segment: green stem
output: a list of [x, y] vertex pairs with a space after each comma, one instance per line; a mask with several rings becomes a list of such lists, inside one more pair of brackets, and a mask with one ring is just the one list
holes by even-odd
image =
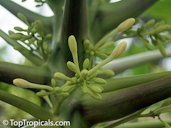
[[134, 113], [120, 119], [116, 121], [115, 121], [112, 123], [102, 128], [113, 128], [117, 126], [127, 122], [136, 118], [138, 118], [143, 111], [145, 109], [141, 110], [140, 110]]
[[64, 16], [63, 21], [62, 29], [61, 34], [61, 40], [60, 45], [61, 51], [66, 59], [66, 61], [71, 60], [71, 54], [69, 50], [68, 43], [68, 38], [70, 35], [74, 35], [76, 38], [78, 45], [78, 49], [79, 61], [80, 63], [83, 62], [84, 58], [84, 51], [83, 42], [86, 38], [87, 39], [87, 4], [87, 0], [65, 0]]
[[32, 83], [47, 84], [49, 82], [51, 77], [49, 71], [47, 69], [43, 68], [33, 67], [21, 65], [15, 64], [4, 62], [0, 62], [0, 81], [12, 84], [13, 80], [16, 78], [22, 78], [29, 81], [34, 82]]
[[37, 65], [42, 65], [43, 64], [43, 60], [36, 55], [31, 52], [31, 51], [24, 47], [20, 44], [17, 42], [13, 40], [4, 32], [0, 29], [0, 36], [10, 45], [15, 49], [17, 50], [24, 56], [33, 63]]
[[[112, 61], [104, 66], [105, 69], [110, 69], [114, 71], [116, 72], [114, 73], [119, 73], [129, 68], [134, 67], [136, 66], [144, 63], [153, 61], [158, 60], [163, 58], [163, 57], [158, 50], [153, 50], [155, 51], [144, 52], [146, 53], [141, 53], [134, 55], [129, 56], [124, 58], [116, 59]], [[171, 56], [171, 51], [168, 47], [168, 49], [166, 49], [167, 56]]]
[[155, 73], [143, 74], [134, 76], [126, 77], [118, 78], [114, 78], [107, 80], [107, 84], [105, 85], [103, 85], [104, 91], [103, 91], [104, 93], [107, 92], [115, 91], [120, 89], [136, 86], [136, 85], [145, 83], [155, 80], [166, 77], [171, 77], [171, 72], [169, 71], [167, 72]]
[[101, 39], [96, 43], [95, 48], [97, 49], [98, 48], [109, 40], [112, 40], [110, 39], [118, 33], [119, 32], [115, 29], [113, 30], [109, 33], [107, 34]]
[[168, 77], [163, 77], [153, 81], [141, 84], [131, 87], [107, 93], [103, 93], [102, 95], [102, 99], [100, 100], [96, 100], [91, 98], [87, 96], [82, 100], [83, 110], [83, 114], [85, 119], [92, 124], [98, 123], [103, 121], [107, 121], [114, 120], [121, 118], [139, 110], [167, 98], [171, 96], [171, 87], [170, 83], [171, 81], [170, 76]]
[[58, 48], [57, 42], [58, 43], [59, 43], [60, 33], [61, 35], [60, 31], [61, 33], [61, 26], [60, 28], [62, 21], [62, 17], [63, 11], [62, 7], [63, 9], [64, 0], [47, 0], [48, 5], [49, 5], [52, 10], [54, 14], [53, 21], [52, 19], [53, 23], [52, 21], [53, 29], [53, 39], [52, 44], [53, 42], [52, 47], [52, 49]]
[[[142, 122], [128, 123], [121, 125], [115, 128], [162, 128], [163, 126], [163, 124], [159, 121], [144, 121]], [[165, 121], [169, 124], [171, 124], [171, 121]]]
[[23, 14], [27, 17], [30, 22], [32, 22], [39, 19], [40, 20], [44, 22], [47, 26], [50, 26], [52, 21], [52, 17], [48, 17], [42, 16], [27, 9], [21, 6], [10, 0], [0, 0], [0, 4], [7, 9], [9, 10], [7, 11], [9, 11], [16, 16], [17, 16], [17, 13], [21, 12]]
[[154, 115], [160, 115], [161, 113], [168, 112], [170, 111], [171, 105], [168, 105], [157, 109], [153, 111]]
[[62, 33], [61, 32], [61, 27], [63, 14], [63, 10], [64, 0], [47, 0], [47, 3], [52, 10], [54, 14], [53, 23], [52, 21], [53, 31], [53, 36], [51, 48], [52, 49], [52, 53], [49, 58], [48, 61], [48, 65], [51, 70], [52, 72], [53, 70], [53, 73], [58, 70], [58, 71], [63, 72], [65, 72], [65, 69], [63, 65], [65, 65], [64, 60], [64, 58], [62, 58], [61, 51], [59, 47], [60, 37]]
[[104, 60], [90, 70], [89, 69], [89, 74], [92, 74], [96, 72], [96, 71], [107, 63], [113, 60], [114, 59], [110, 56]]
[[52, 113], [50, 113], [50, 112], [35, 104], [31, 102], [19, 97], [5, 92], [0, 90], [0, 100], [1, 100], [20, 109], [26, 112], [39, 119], [44, 120], [51, 119], [52, 117]]
[[64, 0], [47, 0], [47, 3], [54, 13], [55, 14], [60, 13], [62, 10], [64, 4]]

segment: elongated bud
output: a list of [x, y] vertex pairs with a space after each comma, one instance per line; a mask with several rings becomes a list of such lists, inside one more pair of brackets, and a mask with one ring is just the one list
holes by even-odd
[[[82, 90], [84, 93], [86, 93], [92, 97], [96, 99], [101, 99], [103, 97], [98, 93], [99, 91], [102, 91], [98, 88], [98, 89], [93, 87], [91, 88], [90, 86], [88, 88], [86, 84], [82, 86], [81, 87]], [[93, 89], [92, 88], [93, 88]], [[97, 90], [96, 89], [97, 89]], [[96, 90], [96, 91], [95, 90]], [[98, 92], [97, 91], [98, 91]]]
[[125, 50], [127, 46], [127, 42], [123, 42], [119, 44], [113, 51], [111, 55], [113, 58], [117, 57], [122, 54]]
[[42, 96], [50, 95], [49, 94], [49, 92], [44, 91], [46, 90], [41, 90], [41, 91], [36, 93], [36, 95], [41, 97]]
[[81, 71], [81, 76], [84, 78], [86, 78], [88, 74], [88, 70], [84, 69]]
[[171, 40], [171, 35], [161, 35], [161, 38], [164, 40]]
[[112, 70], [102, 69], [104, 70], [100, 69], [102, 70], [99, 70], [98, 75], [113, 76], [115, 74]]
[[62, 86], [61, 88], [63, 92], [69, 92], [73, 90], [74, 88], [74, 86], [65, 85], [67, 86]]
[[100, 93], [104, 90], [103, 87], [102, 87], [98, 85], [92, 85], [88, 87], [92, 89], [91, 90], [97, 93]]
[[69, 48], [72, 54], [73, 60], [73, 61], [76, 65], [77, 69], [79, 72], [78, 74], [80, 74], [79, 62], [78, 61], [77, 47], [77, 43], [75, 38], [72, 34], [70, 37], [69, 35], [68, 42]]
[[73, 80], [62, 73], [58, 72], [57, 71], [54, 75], [54, 78], [62, 80], [72, 81]]
[[43, 89], [51, 91], [53, 91], [53, 88], [49, 86], [45, 85], [43, 85], [32, 83], [20, 78], [17, 78], [13, 80], [13, 84], [19, 87], [24, 88], [28, 88], [39, 89]]
[[72, 35], [70, 37], [69, 35], [68, 42], [69, 48], [72, 54], [77, 54], [77, 45], [75, 37]]
[[30, 25], [27, 19], [22, 13], [18, 13], [17, 15], [19, 19], [23, 21], [23, 22], [29, 26]]
[[147, 28], [155, 24], [155, 20], [153, 19], [150, 20], [142, 26], [145, 28]]
[[86, 58], [83, 63], [83, 69], [88, 69], [90, 65], [90, 62], [88, 58]]
[[92, 44], [89, 40], [85, 40], [84, 43], [84, 47], [89, 50], [92, 50], [93, 49], [93, 45]]
[[166, 57], [167, 55], [166, 50], [163, 45], [161, 41], [158, 40], [157, 43], [157, 47], [158, 47], [160, 52], [162, 55], [162, 56]]
[[135, 22], [135, 19], [134, 18], [130, 18], [124, 21], [120, 24], [118, 25], [117, 30], [119, 32], [123, 32], [127, 30], [132, 27]]
[[127, 46], [127, 43], [125, 42], [123, 42], [119, 44], [113, 51], [110, 56], [98, 64], [90, 70], [89, 69], [89, 74], [93, 74], [100, 68], [111, 61], [116, 57], [117, 57], [122, 54], [125, 50]]
[[13, 28], [16, 30], [19, 31], [26, 31], [22, 28], [17, 26]]
[[69, 61], [67, 63], [67, 67], [70, 68], [68, 69], [74, 72], [78, 73], [77, 67], [73, 62]]
[[51, 80], [51, 84], [52, 86], [56, 86], [56, 84], [57, 84], [55, 79], [53, 77]]
[[18, 78], [13, 80], [13, 84], [19, 87], [25, 88], [29, 88], [30, 86], [30, 82], [27, 81], [23, 79]]
[[11, 32], [13, 31], [9, 31], [9, 34], [10, 38], [14, 39], [15, 40], [19, 40], [23, 37], [22, 34], [12, 32], [14, 33]]
[[155, 29], [155, 33], [158, 33], [171, 30], [171, 26], [166, 24], [166, 25], [159, 26], [159, 27]]
[[105, 80], [101, 78], [96, 77], [92, 79], [94, 80], [93, 81], [99, 84], [106, 84], [106, 80]]
[[145, 47], [150, 50], [152, 50], [153, 49], [148, 40], [144, 38], [140, 38], [142, 42], [143, 42]]

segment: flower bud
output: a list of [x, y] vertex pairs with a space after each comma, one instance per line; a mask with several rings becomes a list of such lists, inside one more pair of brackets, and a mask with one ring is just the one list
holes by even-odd
[[143, 42], [145, 47], [150, 50], [152, 50], [153, 49], [148, 40], [144, 38], [140, 38], [142, 42]]
[[78, 71], [79, 71], [78, 75], [80, 72], [79, 64], [78, 60], [77, 47], [77, 43], [75, 38], [72, 34], [70, 37], [69, 35], [68, 42], [69, 48], [72, 54], [73, 60], [73, 61], [76, 65]]
[[112, 70], [102, 69], [104, 70], [99, 70], [98, 76], [99, 75], [112, 76], [115, 74]]
[[49, 93], [44, 90], [40, 90], [42, 91], [36, 93], [36, 95], [42, 97], [40, 96], [45, 96], [49, 94]]
[[157, 46], [160, 51], [160, 52], [162, 55], [162, 56], [166, 57], [167, 55], [166, 51], [161, 41], [158, 40], [157, 42]]
[[134, 18], [130, 18], [124, 21], [118, 25], [117, 30], [119, 32], [123, 32], [127, 30], [132, 27], [132, 25], [135, 23], [135, 19]]
[[13, 84], [19, 87], [26, 88], [40, 89], [42, 90], [43, 89], [51, 91], [53, 90], [53, 88], [49, 86], [45, 85], [43, 85], [32, 83], [20, 78], [17, 78], [13, 80]]
[[81, 76], [84, 78], [86, 78], [88, 74], [88, 70], [84, 69], [81, 71]]
[[56, 81], [53, 77], [51, 80], [51, 84], [52, 86], [56, 86]]
[[142, 26], [145, 28], [147, 28], [155, 24], [155, 20], [153, 19], [150, 20]]
[[73, 80], [62, 73], [58, 72], [57, 71], [54, 75], [54, 78], [62, 80], [71, 81]]
[[92, 44], [89, 40], [85, 40], [84, 43], [84, 47], [89, 50], [92, 50], [93, 49], [93, 45]]
[[73, 90], [75, 86], [65, 85], [67, 86], [62, 86], [61, 88], [63, 92], [69, 92]]
[[52, 34], [47, 34], [45, 38], [48, 40], [51, 40], [52, 38]]
[[33, 44], [36, 40], [37, 39], [33, 37], [29, 39], [28, 38], [29, 43]]
[[19, 87], [25, 88], [29, 88], [30, 86], [29, 87], [30, 84], [31, 83], [23, 79], [17, 78], [13, 80], [13, 84]]
[[125, 50], [127, 46], [127, 42], [123, 42], [119, 44], [113, 51], [111, 55], [113, 58], [117, 57], [122, 54]]
[[166, 31], [170, 31], [171, 30], [171, 26], [166, 24], [166, 25], [159, 26], [159, 27], [155, 29], [156, 33], [158, 33]]
[[22, 28], [17, 26], [13, 28], [16, 30], [19, 31], [26, 31]]
[[86, 58], [83, 63], [83, 69], [88, 69], [90, 65], [90, 62], [88, 58]]
[[[98, 89], [93, 87], [92, 88], [90, 86], [88, 86], [85, 84], [83, 86], [81, 86], [81, 88], [84, 93], [86, 93], [92, 97], [96, 99], [101, 99], [103, 97], [99, 93], [97, 93], [97, 91], [102, 91], [99, 88]], [[97, 89], [97, 90], [96, 89]], [[96, 90], [96, 91], [95, 91]]]
[[22, 13], [18, 13], [17, 15], [19, 19], [25, 23], [26, 25], [30, 25], [27, 19]]
[[69, 61], [67, 62], [67, 66], [69, 69], [70, 70], [77, 73], [78, 71], [77, 72], [77, 67], [73, 62]]
[[92, 79], [94, 80], [93, 81], [99, 84], [106, 84], [106, 80], [105, 80], [101, 78], [96, 77]]
[[88, 87], [93, 91], [97, 93], [100, 93], [104, 90], [101, 86], [97, 85], [92, 85]]
[[68, 42], [69, 48], [72, 54], [77, 54], [77, 43], [75, 38], [72, 34], [70, 37], [69, 35]]

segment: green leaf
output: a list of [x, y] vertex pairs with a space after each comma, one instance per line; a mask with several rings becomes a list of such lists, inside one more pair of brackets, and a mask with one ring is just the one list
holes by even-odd
[[0, 89], [0, 100], [1, 100], [20, 109], [26, 112], [39, 119], [44, 120], [52, 118], [52, 113], [50, 113], [50, 112], [35, 104], [31, 102], [17, 96], [4, 92], [6, 91], [1, 91]]
[[154, 17], [163, 19], [167, 22], [171, 24], [171, 17], [168, 15], [171, 14], [171, 8], [170, 10], [171, 0], [161, 0], [157, 3], [146, 12], [145, 15], [149, 15]]

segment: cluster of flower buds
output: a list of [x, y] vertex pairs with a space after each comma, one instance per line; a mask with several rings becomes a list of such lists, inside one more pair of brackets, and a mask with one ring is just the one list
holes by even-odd
[[153, 45], [154, 46], [157, 47], [160, 51], [163, 56], [167, 56], [164, 46], [162, 42], [166, 42], [167, 40], [171, 40], [171, 36], [169, 35], [168, 34], [169, 31], [171, 31], [171, 25], [164, 23], [166, 22], [161, 21], [157, 22], [153, 19], [151, 20], [150, 20], [143, 25], [139, 28], [138, 27], [137, 33], [141, 40], [144, 44], [146, 48], [150, 50], [154, 49]]
[[34, 21], [33, 23], [29, 23], [27, 19], [23, 14], [19, 13], [18, 12], [18, 16], [20, 20], [24, 22], [27, 26], [27, 28], [25, 29], [22, 28], [17, 26], [18, 27], [14, 27], [15, 31], [17, 31], [18, 32], [9, 31], [9, 36], [13, 39], [20, 42], [22, 45], [22, 46], [27, 48], [37, 55], [41, 57], [41, 58], [45, 60], [47, 59], [50, 52], [49, 48], [48, 47], [48, 42], [51, 40], [52, 36], [51, 34], [45, 34], [43, 26], [43, 23], [39, 20]]
[[93, 46], [93, 44], [88, 40], [85, 41], [84, 44], [86, 51], [87, 54], [91, 56], [96, 56], [101, 58], [104, 59], [108, 57], [113, 49], [114, 45], [113, 39], [116, 35], [120, 34], [120, 35], [124, 34], [122, 33], [128, 30], [134, 25], [135, 21], [135, 19], [134, 18], [131, 18], [127, 19], [120, 24], [119, 23], [118, 27], [113, 30], [106, 35], [95, 44], [95, 46]]
[[[50, 102], [47, 96], [48, 95], [53, 93], [57, 95], [67, 96], [68, 95], [74, 90], [78, 88], [79, 88], [85, 93], [97, 99], [102, 99], [101, 94], [103, 90], [103, 89], [102, 85], [106, 84], [106, 81], [103, 76], [109, 76], [109, 77], [114, 75], [114, 71], [108, 70], [102, 68], [103, 66], [122, 54], [125, 50], [127, 46], [127, 42], [122, 42], [114, 48], [114, 50], [103, 60], [94, 66], [91, 65], [89, 58], [85, 59], [82, 65], [82, 69], [80, 68], [80, 64], [78, 60], [77, 43], [76, 38], [72, 35], [68, 37], [68, 42], [69, 48], [71, 52], [73, 60], [73, 62], [69, 61], [67, 62], [67, 66], [69, 70], [73, 72], [75, 74], [73, 77], [69, 77], [64, 74], [60, 72], [56, 72], [53, 77], [51, 81], [52, 86], [35, 84], [22, 79], [14, 79], [13, 83], [18, 86], [24, 88], [28, 88], [37, 89], [41, 90], [36, 94], [39, 96], [43, 96], [49, 104], [51, 106]], [[102, 42], [105, 42], [106, 39], [111, 37], [114, 33], [123, 32], [130, 28], [134, 23], [136, 21], [132, 18], [130, 18], [122, 23], [112, 32], [108, 35], [103, 38]], [[89, 48], [92, 48], [91, 43], [87, 40], [84, 42], [87, 43], [87, 46], [90, 45]], [[27, 22], [26, 18], [22, 16], [23, 21], [27, 24], [30, 25]], [[101, 47], [101, 42], [95, 46], [96, 47]], [[62, 83], [62, 86], [56, 86], [60, 83]], [[35, 33], [38, 30], [36, 29]], [[21, 28], [17, 28], [18, 30]], [[92, 56], [94, 55], [92, 52]]]
[[[79, 88], [85, 93], [97, 99], [101, 99], [101, 94], [103, 90], [102, 85], [106, 84], [106, 80], [102, 77], [100, 76], [112, 76], [114, 75], [113, 71], [109, 70], [102, 69], [103, 66], [117, 57], [125, 51], [127, 45], [126, 41], [119, 44], [107, 58], [91, 68], [90, 61], [88, 58], [84, 60], [83, 65], [83, 69], [81, 70], [79, 66], [77, 48], [77, 43], [75, 37], [71, 35], [68, 39], [68, 42], [70, 50], [72, 54], [73, 60], [73, 62], [69, 61], [67, 62], [67, 66], [69, 70], [75, 73], [74, 77], [69, 77], [62, 73], [58, 72], [54, 73], [54, 77], [52, 80], [52, 86], [35, 84], [22, 79], [16, 78], [18, 79], [14, 79], [13, 83], [17, 86], [24, 88], [28, 88], [37, 89], [41, 90], [36, 94], [39, 96], [43, 96], [48, 101], [47, 95], [54, 93], [57, 95], [61, 95], [66, 96], [70, 94], [74, 89]], [[57, 81], [60, 81], [65, 83], [61, 86], [56, 86]]]
[[77, 43], [75, 38], [72, 34], [68, 39], [68, 42], [70, 50], [72, 54], [73, 60], [73, 62], [69, 61], [67, 62], [67, 66], [70, 71], [74, 72], [75, 75], [73, 77], [69, 77], [62, 73], [58, 72], [57, 71], [54, 75], [54, 79], [57, 81], [61, 80], [66, 82], [64, 84], [64, 85], [60, 87], [61, 91], [62, 91], [66, 94], [67, 92], [68, 94], [72, 91], [77, 88], [81, 88], [81, 89], [84, 93], [88, 94], [93, 97], [97, 99], [99, 99], [101, 98], [101, 94], [103, 90], [102, 85], [106, 84], [106, 80], [99, 76], [104, 76], [102, 75], [108, 76], [112, 76], [114, 75], [113, 71], [109, 70], [102, 69], [103, 66], [114, 59], [124, 52], [126, 48], [126, 43], [124, 42], [120, 43], [107, 58], [91, 68], [90, 61], [88, 58], [85, 59], [83, 63], [83, 69], [80, 69], [80, 65], [78, 61], [77, 47]]

